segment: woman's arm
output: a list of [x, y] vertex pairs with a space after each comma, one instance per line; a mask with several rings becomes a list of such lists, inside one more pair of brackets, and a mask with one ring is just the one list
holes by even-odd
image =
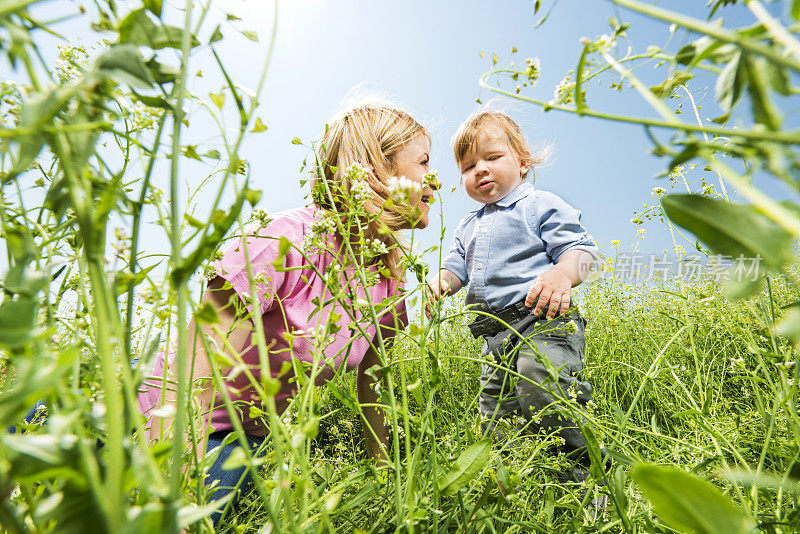
[[[385, 423], [382, 411], [373, 406], [364, 406], [362, 410], [369, 428], [363, 428], [366, 441], [366, 450], [370, 457], [390, 461], [380, 448], [382, 444], [388, 455], [389, 430]], [[358, 367], [356, 383], [359, 404], [378, 404], [380, 399], [376, 393], [374, 387], [377, 380], [365, 373], [369, 368], [380, 364], [379, 358], [373, 349], [370, 347]]]
[[[199, 402], [198, 419], [198, 435], [204, 435], [207, 427], [215, 391], [213, 386], [211, 365], [200, 335], [204, 336], [210, 349], [230, 353], [236, 351], [238, 356], [246, 349], [245, 345], [253, 328], [253, 322], [248, 318], [237, 318], [235, 302], [238, 297], [233, 289], [222, 289], [225, 282], [222, 278], [217, 277], [208, 284], [201, 303], [210, 303], [216, 308], [220, 321], [212, 325], [204, 323], [199, 327], [193, 318], [188, 325], [190, 357], [186, 361], [186, 375], [191, 374], [191, 384], [199, 380], [201, 385], [195, 388], [193, 392]], [[177, 357], [170, 363], [169, 371], [172, 376], [177, 376]], [[175, 392], [169, 390], [166, 395], [166, 403], [175, 404]], [[168, 429], [172, 422], [172, 418], [164, 418], [164, 427]], [[219, 369], [224, 378], [229, 369]], [[217, 331], [227, 339], [224, 343]], [[204, 451], [198, 450], [196, 454], [200, 457]]]

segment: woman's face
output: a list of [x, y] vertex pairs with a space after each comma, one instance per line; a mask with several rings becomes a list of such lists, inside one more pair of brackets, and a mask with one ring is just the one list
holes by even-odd
[[408, 179], [422, 185], [421, 191], [417, 193], [412, 193], [409, 201], [410, 213], [410, 219], [406, 228], [425, 228], [428, 224], [429, 205], [433, 199], [433, 191], [441, 186], [437, 179], [434, 184], [424, 184], [424, 177], [429, 171], [429, 154], [430, 144], [428, 138], [423, 135], [419, 135], [396, 154], [395, 159], [395, 169], [398, 177], [404, 176]]

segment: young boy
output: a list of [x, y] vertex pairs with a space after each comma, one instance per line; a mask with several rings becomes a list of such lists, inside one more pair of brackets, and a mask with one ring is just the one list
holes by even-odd
[[[565, 396], [584, 406], [591, 400], [591, 386], [582, 379], [585, 321], [571, 305], [571, 288], [581, 283], [588, 273], [597, 251], [596, 243], [580, 222], [580, 213], [554, 194], [537, 190], [524, 179], [533, 164], [540, 163], [543, 158], [534, 158], [519, 126], [504, 113], [480, 112], [471, 116], [460, 126], [453, 139], [454, 154], [467, 195], [484, 205], [465, 216], [455, 230], [453, 244], [437, 279], [430, 282], [429, 293], [433, 302], [468, 285], [466, 304], [504, 320], [512, 329], [493, 317], [481, 314], [469, 325], [473, 336], [485, 338], [484, 355], [493, 354], [495, 364], [484, 365], [481, 381], [480, 409], [484, 431], [490, 435], [498, 434], [496, 427], [499, 419], [514, 414], [521, 416], [535, 428], [549, 429], [564, 439], [563, 450], [576, 464], [564, 478], [580, 482], [588, 476], [589, 461], [585, 440], [574, 421], [553, 410]], [[540, 359], [547, 358], [558, 371], [558, 385], [554, 383]], [[507, 372], [502, 368], [510, 368], [523, 377]]]

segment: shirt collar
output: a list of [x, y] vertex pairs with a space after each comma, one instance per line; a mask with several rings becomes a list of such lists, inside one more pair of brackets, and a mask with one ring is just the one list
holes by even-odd
[[504, 197], [494, 203], [497, 207], [505, 208], [509, 207], [524, 197], [533, 187], [533, 185], [527, 182], [523, 182]]

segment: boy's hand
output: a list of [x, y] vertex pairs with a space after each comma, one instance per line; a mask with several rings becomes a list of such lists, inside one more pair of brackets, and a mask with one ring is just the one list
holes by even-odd
[[551, 319], [557, 315], [565, 313], [569, 307], [571, 300], [572, 279], [556, 265], [535, 279], [527, 292], [525, 303], [525, 307], [530, 307], [536, 302], [533, 314], [539, 317], [549, 303], [546, 318]]
[[427, 298], [424, 304], [424, 310], [426, 318], [430, 318], [431, 309], [437, 304], [442, 297], [448, 294], [447, 287], [448, 284], [446, 280], [437, 278], [429, 281], [427, 288]]
[[441, 269], [437, 277], [429, 281], [427, 288], [427, 298], [424, 304], [424, 311], [427, 319], [430, 317], [431, 307], [438, 303], [442, 296], [449, 296], [457, 292], [462, 286], [461, 280], [456, 275], [445, 269]]

